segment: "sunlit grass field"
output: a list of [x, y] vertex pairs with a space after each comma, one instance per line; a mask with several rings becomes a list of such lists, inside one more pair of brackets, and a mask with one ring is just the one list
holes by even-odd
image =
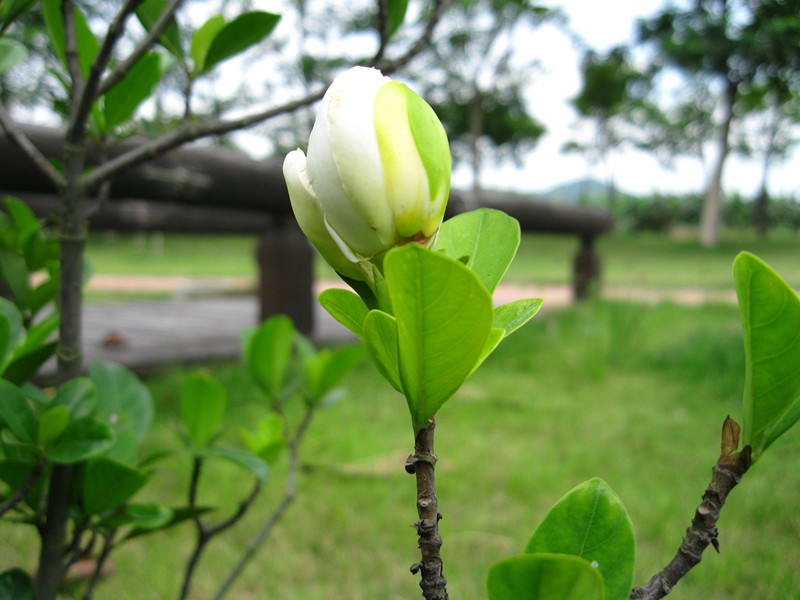
[[[672, 557], [699, 502], [719, 452], [719, 433], [726, 414], [739, 418], [743, 361], [737, 308], [725, 304], [691, 308], [669, 304], [648, 307], [631, 303], [596, 302], [543, 314], [509, 339], [439, 413], [436, 446], [443, 553], [451, 598], [462, 600], [485, 599], [485, 572], [495, 560], [520, 552], [549, 506], [572, 487], [593, 476], [602, 477], [615, 489], [633, 518], [638, 549], [635, 583], [642, 584]], [[382, 381], [366, 360], [347, 380], [348, 398], [321, 411], [311, 426], [303, 452], [300, 497], [228, 597], [237, 599], [324, 600], [412, 599], [422, 597], [408, 567], [418, 559], [415, 531], [414, 481], [402, 467], [413, 446], [405, 401]], [[709, 549], [700, 565], [678, 584], [670, 598], [724, 600], [783, 599], [800, 598], [800, 431], [796, 428], [767, 451], [730, 496], [719, 523], [721, 555]], [[124, 600], [176, 598], [194, 532], [187, 525], [124, 545], [113, 557], [115, 572], [100, 585], [95, 597]], [[264, 496], [246, 520], [211, 547], [202, 565], [192, 599], [209, 598], [281, 494], [284, 467], [277, 466]], [[229, 421], [224, 436], [235, 443], [240, 426], [251, 426], [265, 410], [244, 369], [234, 363], [202, 367], [223, 381], [230, 392]], [[179, 428], [177, 405], [183, 380], [192, 369], [173, 369], [148, 381], [157, 401], [158, 419], [146, 445], [149, 452], [175, 446]], [[230, 511], [251, 486], [248, 477], [235, 469], [211, 469], [201, 489], [201, 503], [220, 504]], [[159, 499], [176, 505], [185, 501], [189, 461], [179, 456], [158, 472], [139, 500]], [[0, 569], [17, 563], [33, 568], [35, 549], [22, 526], [0, 525]], [[79, 585], [64, 597], [80, 598]]]
[[[604, 478], [620, 496], [635, 523], [637, 550], [635, 585], [643, 584], [673, 556], [706, 487], [719, 452], [719, 434], [726, 415], [739, 419], [743, 376], [743, 350], [737, 307], [730, 305], [681, 306], [595, 301], [575, 307], [545, 311], [507, 341], [444, 407], [437, 418], [437, 478], [445, 570], [453, 600], [485, 600], [485, 572], [494, 561], [521, 552], [533, 530], [554, 502], [576, 485], [594, 476]], [[422, 597], [408, 566], [419, 559], [412, 523], [416, 520], [414, 480], [402, 467], [414, 444], [405, 401], [381, 380], [366, 359], [347, 380], [348, 398], [319, 412], [303, 446], [299, 497], [227, 598], [242, 600], [410, 600]], [[795, 428], [766, 452], [731, 495], [719, 521], [721, 554], [708, 550], [700, 564], [668, 596], [677, 600], [767, 600], [800, 599], [800, 429]], [[800, 238], [786, 234], [763, 243], [748, 235], [729, 233], [719, 248], [708, 252], [690, 240], [648, 235], [605, 237], [600, 244], [606, 285], [732, 289], [731, 262], [741, 248], [764, 258], [796, 288], [800, 287]], [[166, 236], [162, 239], [96, 236], [88, 247], [95, 273], [203, 276], [255, 276], [252, 238]], [[114, 572], [99, 585], [95, 599], [176, 599], [194, 534], [188, 524], [121, 547], [112, 557]], [[245, 520], [211, 546], [200, 568], [191, 599], [209, 599], [281, 495], [285, 465], [274, 468], [269, 486]], [[526, 236], [508, 278], [515, 282], [568, 283], [576, 239], [553, 236]], [[222, 437], [238, 444], [240, 426], [252, 426], [266, 410], [245, 370], [235, 363], [199, 366], [222, 380], [229, 391], [229, 421]], [[149, 453], [178, 445], [180, 388], [192, 368], [173, 368], [147, 381], [156, 399], [158, 418], [145, 446]], [[251, 480], [240, 470], [211, 468], [201, 488], [201, 503], [225, 507], [215, 518], [223, 518], [249, 490]], [[178, 456], [159, 470], [137, 500], [185, 504], [189, 474], [188, 458]], [[34, 569], [37, 548], [27, 528], [0, 523], [0, 571], [15, 564]], [[80, 584], [65, 591], [64, 598], [81, 598]]]

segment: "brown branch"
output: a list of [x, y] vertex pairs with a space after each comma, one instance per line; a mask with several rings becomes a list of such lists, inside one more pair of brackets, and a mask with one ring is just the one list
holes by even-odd
[[377, 0], [378, 8], [378, 13], [377, 28], [379, 36], [379, 47], [374, 57], [373, 56], [372, 62], [378, 62], [383, 58], [389, 39], [389, 29], [388, 0]]
[[108, 75], [103, 79], [98, 88], [97, 95], [103, 95], [124, 78], [143, 55], [152, 48], [171, 22], [175, 12], [185, 0], [171, 0], [171, 2], [153, 25], [146, 35], [134, 49], [128, 57], [124, 60]]
[[0, 516], [12, 509], [17, 504], [22, 501], [38, 480], [44, 470], [45, 465], [44, 461], [39, 461], [33, 468], [31, 472], [22, 484], [4, 501], [0, 505]]
[[629, 600], [657, 600], [669, 594], [676, 583], [701, 561], [703, 552], [710, 544], [719, 553], [718, 531], [716, 525], [729, 492], [738, 484], [751, 463], [751, 451], [749, 445], [739, 452], [735, 452], [739, 441], [739, 425], [728, 416], [723, 426], [722, 441], [722, 453], [717, 463], [712, 470], [712, 479], [703, 496], [703, 500], [696, 510], [693, 520], [675, 556], [665, 568], [654, 576], [646, 585], [632, 590]]
[[73, 112], [78, 100], [82, 94], [84, 80], [80, 60], [74, 9], [72, 0], [63, 0], [61, 7], [64, 28], [65, 42], [65, 56], [66, 66], [72, 82], [72, 87], [70, 92], [73, 105]]
[[417, 491], [417, 507], [419, 519], [414, 525], [419, 537], [419, 547], [421, 551], [421, 562], [413, 564], [410, 569], [413, 574], [421, 573], [420, 587], [426, 600], [449, 600], [446, 588], [446, 580], [443, 574], [443, 564], [440, 554], [442, 540], [439, 534], [438, 521], [442, 518], [438, 511], [438, 502], [435, 489], [435, 464], [437, 460], [433, 448], [435, 423], [432, 417], [426, 427], [418, 432], [415, 441], [415, 454], [408, 457], [405, 467], [407, 472], [416, 475]]
[[66, 140], [73, 141], [73, 137], [78, 138], [83, 137], [77, 133], [84, 130], [92, 105], [99, 95], [98, 90], [100, 78], [110, 59], [114, 48], [124, 31], [125, 23], [128, 18], [144, 0], [127, 0], [109, 25], [106, 35], [90, 68], [88, 76], [77, 100], [77, 104], [71, 112]]
[[[272, 108], [236, 119], [210, 121], [202, 123], [190, 123], [153, 141], [137, 147], [107, 162], [85, 175], [84, 184], [89, 191], [93, 190], [101, 183], [111, 178], [121, 171], [140, 163], [157, 157], [183, 144], [213, 135], [219, 135], [246, 128], [268, 120], [281, 114], [288, 113], [313, 103], [321, 99], [327, 86], [301, 98]], [[386, 74], [392, 73], [407, 63], [430, 44], [434, 30], [445, 11], [455, 0], [435, 0], [433, 12], [422, 35], [405, 54], [393, 60], [380, 60], [377, 56], [363, 64], [378, 67]]]
[[20, 151], [28, 157], [41, 172], [57, 189], [61, 189], [66, 185], [66, 181], [62, 173], [58, 171], [38, 149], [19, 127], [4, 107], [0, 103], [0, 128], [4, 131], [6, 136], [15, 144]]

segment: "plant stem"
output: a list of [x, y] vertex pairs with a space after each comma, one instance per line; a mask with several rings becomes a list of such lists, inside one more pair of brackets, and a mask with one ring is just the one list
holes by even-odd
[[286, 511], [297, 498], [297, 477], [299, 470], [299, 446], [311, 422], [314, 412], [314, 408], [309, 406], [295, 434], [289, 441], [288, 448], [289, 462], [283, 497], [268, 519], [253, 539], [245, 552], [229, 574], [213, 598], [213, 600], [222, 600], [238, 577], [280, 520]]
[[676, 554], [667, 566], [653, 577], [645, 586], [633, 588], [628, 600], [658, 600], [669, 594], [676, 583], [701, 561], [703, 552], [709, 544], [719, 553], [718, 531], [716, 525], [728, 495], [751, 465], [750, 447], [746, 446], [741, 452], [732, 452], [737, 448], [739, 439], [739, 426], [728, 417], [723, 428], [722, 455], [712, 470], [712, 479], [703, 496], [703, 500], [696, 510], [694, 517]]
[[412, 574], [421, 573], [420, 587], [426, 600], [449, 600], [446, 588], [446, 580], [443, 574], [443, 564], [440, 554], [442, 540], [439, 533], [438, 522], [441, 518], [438, 509], [438, 502], [435, 490], [435, 464], [437, 459], [434, 453], [434, 435], [435, 423], [432, 417], [427, 426], [417, 433], [415, 441], [415, 454], [408, 457], [405, 467], [408, 473], [416, 475], [417, 491], [417, 507], [419, 519], [414, 525], [419, 537], [419, 547], [421, 551], [421, 562], [411, 565]]
[[7, 499], [0, 504], [0, 517], [10, 510], [18, 503], [23, 500], [28, 493], [33, 487], [43, 473], [45, 466], [45, 462], [41, 460], [36, 464], [27, 478]]

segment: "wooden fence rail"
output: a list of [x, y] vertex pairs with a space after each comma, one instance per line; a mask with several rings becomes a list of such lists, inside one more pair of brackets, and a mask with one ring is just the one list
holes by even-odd
[[[256, 161], [228, 149], [193, 146], [177, 150], [121, 173], [112, 183], [108, 201], [98, 205], [90, 216], [91, 227], [102, 230], [256, 234], [259, 238], [256, 256], [260, 270], [259, 300], [261, 318], [280, 312], [291, 315], [301, 332], [313, 333], [313, 251], [294, 222], [279, 159]], [[584, 298], [599, 281], [600, 263], [595, 244], [596, 238], [612, 228], [611, 217], [603, 210], [571, 205], [557, 205], [518, 195], [483, 191], [477, 200], [470, 194], [453, 189], [448, 205], [447, 216], [480, 206], [497, 208], [516, 218], [524, 231], [577, 235], [582, 242], [573, 262], [573, 290], [576, 298]], [[30, 161], [4, 136], [0, 134], [0, 195], [8, 194], [23, 199], [40, 217], [56, 219], [60, 208], [55, 192]], [[50, 128], [27, 126], [23, 129], [47, 158], [60, 158], [63, 132]], [[139, 142], [131, 138], [121, 145], [123, 149]]]

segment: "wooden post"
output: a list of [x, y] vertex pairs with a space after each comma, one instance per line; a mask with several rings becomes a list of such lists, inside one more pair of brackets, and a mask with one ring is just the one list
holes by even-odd
[[306, 335], [311, 335], [314, 329], [313, 312], [313, 249], [294, 221], [285, 220], [277, 226], [261, 236], [256, 251], [256, 255], [260, 270], [259, 300], [260, 304], [260, 319], [263, 320], [275, 314], [285, 314], [292, 318], [298, 330]]
[[600, 259], [595, 247], [595, 236], [587, 234], [582, 234], [580, 246], [573, 263], [573, 293], [576, 300], [586, 299], [597, 292], [600, 284], [600, 274], [601, 270]]

